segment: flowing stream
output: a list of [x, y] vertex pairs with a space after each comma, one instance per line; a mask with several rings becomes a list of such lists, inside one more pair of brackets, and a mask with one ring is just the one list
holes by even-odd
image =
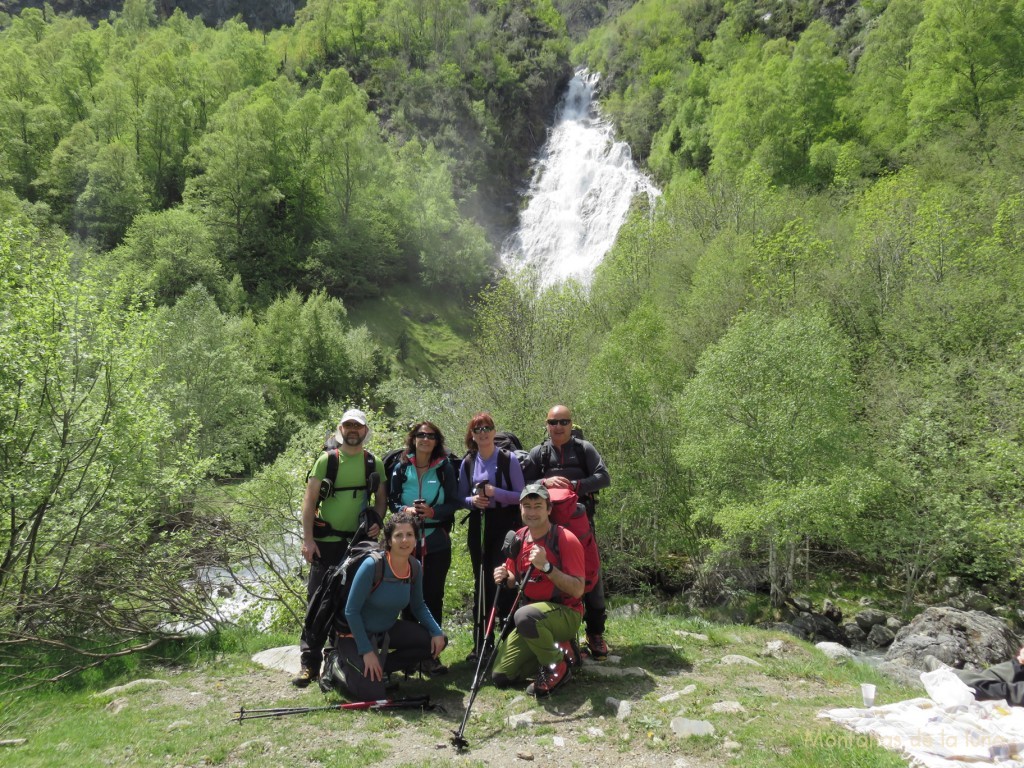
[[527, 197], [529, 202], [521, 214], [518, 229], [507, 239], [502, 256], [503, 263], [514, 271], [526, 265], [537, 269], [541, 285], [547, 286], [572, 278], [588, 283], [596, 267], [612, 246], [636, 194], [645, 193], [652, 202], [659, 192], [633, 163], [630, 148], [626, 143], [615, 141], [611, 124], [601, 117], [594, 99], [599, 74], [580, 69], [570, 82], [566, 93], [559, 105], [554, 124], [536, 165]]

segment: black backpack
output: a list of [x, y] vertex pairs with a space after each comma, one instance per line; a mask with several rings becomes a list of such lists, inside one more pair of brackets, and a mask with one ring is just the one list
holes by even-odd
[[[586, 476], [590, 476], [591, 472], [586, 463], [587, 457], [582, 445], [583, 433], [581, 429], [573, 427], [570, 440], [574, 443], [575, 453], [580, 463], [573, 465], [562, 465], [555, 460], [553, 446], [549, 438], [545, 438], [541, 445], [540, 462], [540, 477], [546, 477], [553, 466], [556, 470], [565, 466], [579, 466]], [[597, 491], [580, 496], [580, 502], [584, 504], [589, 517], [593, 519], [599, 499]]]
[[386, 478], [389, 484], [394, 472], [395, 467], [400, 463], [405, 447], [400, 447], [387, 452], [382, 458], [382, 462], [384, 469]]
[[[520, 463], [521, 468], [525, 470], [528, 462], [528, 452], [524, 450], [521, 442], [515, 434], [509, 431], [496, 431], [494, 438], [494, 443], [496, 448], [504, 450], [509, 455], [514, 455]], [[511, 483], [509, 465], [505, 458], [505, 454], [499, 451], [496, 474], [498, 485], [504, 488], [511, 488]], [[463, 464], [467, 459], [475, 460], [475, 450], [470, 450], [463, 456], [462, 460], [454, 459], [454, 463], [458, 475], [461, 471]], [[505, 481], [503, 485], [499, 479], [503, 477]]]
[[[546, 477], [548, 472], [552, 467], [559, 468], [563, 466], [555, 460], [553, 455], [554, 451], [550, 438], [545, 438], [541, 445], [541, 452], [540, 457], [541, 461], [540, 472], [540, 477]], [[574, 442], [575, 453], [578, 458], [580, 463], [572, 466], [579, 466], [587, 477], [591, 474], [586, 464], [586, 454], [582, 446], [583, 434], [581, 429], [574, 428], [571, 433], [570, 441]]]
[[[376, 590], [384, 580], [384, 563], [385, 551], [379, 543], [373, 540], [362, 540], [351, 545], [341, 563], [331, 568], [310, 600], [306, 615], [303, 633], [311, 647], [322, 648], [329, 632], [346, 634], [350, 631], [345, 618], [345, 609], [355, 574], [366, 558], [373, 558], [375, 568], [371, 592]], [[413, 582], [420, 577], [421, 565], [417, 558], [410, 558], [410, 576], [400, 581]]]
[[494, 440], [496, 447], [503, 448], [510, 452], [520, 451], [524, 450], [521, 442], [517, 436], [513, 433], [508, 431], [500, 431], [495, 433]]

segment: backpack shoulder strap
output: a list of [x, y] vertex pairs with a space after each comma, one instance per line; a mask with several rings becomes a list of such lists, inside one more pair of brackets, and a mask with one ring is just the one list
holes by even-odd
[[558, 561], [555, 565], [561, 569], [560, 550], [560, 545], [561, 537], [564, 526], [558, 524], [554, 524], [545, 543], [549, 546]]
[[589, 477], [591, 473], [587, 465], [587, 457], [583, 442], [580, 438], [575, 437], [571, 438], [575, 441], [577, 455], [579, 459], [580, 465], [585, 477]]
[[328, 451], [328, 462], [326, 472], [326, 478], [330, 480], [332, 485], [336, 485], [340, 462], [339, 453], [339, 448], [335, 448]]
[[[510, 465], [512, 457], [510, 452], [504, 449], [499, 448], [497, 460], [496, 477], [497, 484], [504, 489], [511, 489]], [[500, 481], [504, 477], [504, 484]]]
[[371, 490], [369, 487], [370, 476], [376, 471], [376, 460], [373, 454], [366, 449], [363, 449], [364, 467], [364, 481], [362, 485], [337, 487], [336, 479], [340, 461], [338, 453], [339, 449], [335, 449], [329, 453], [329, 460], [328, 473], [329, 477], [333, 466], [334, 491], [343, 490], [347, 491], [350, 490], [354, 492], [354, 495], [361, 490], [365, 491], [368, 495]]
[[384, 575], [384, 553], [378, 551], [370, 554], [374, 561], [374, 575], [371, 589], [371, 593], [377, 589], [383, 581]]
[[540, 473], [542, 478], [546, 476], [551, 464], [551, 453], [553, 447], [549, 439], [545, 439], [541, 445], [540, 457], [541, 461]]
[[371, 452], [364, 448], [363, 452], [364, 456], [364, 476], [367, 487], [367, 493], [371, 492], [373, 489], [368, 488], [371, 475], [376, 471], [376, 458]]

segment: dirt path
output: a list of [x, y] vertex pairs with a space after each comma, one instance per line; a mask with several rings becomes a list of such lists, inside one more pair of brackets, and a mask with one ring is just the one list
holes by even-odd
[[[644, 768], [704, 766], [715, 768], [741, 758], [744, 751], [765, 746], [736, 742], [729, 726], [772, 717], [788, 718], [774, 704], [830, 694], [824, 681], [780, 679], [756, 668], [762, 663], [753, 659], [723, 664], [723, 649], [707, 649], [710, 653], [688, 663], [673, 645], [645, 647], [646, 667], [624, 667], [613, 659], [598, 665], [589, 662], [566, 687], [542, 702], [518, 689], [500, 691], [485, 683], [478, 695], [465, 734], [470, 749], [459, 754], [449, 742], [464, 714], [473, 670], [465, 662], [453, 665], [450, 674], [432, 679], [400, 679], [395, 698], [428, 694], [439, 707], [435, 711], [329, 712], [232, 723], [219, 739], [226, 752], [221, 759], [207, 761], [235, 768], [278, 765], [389, 766], [457, 765], [508, 766], [626, 766]], [[321, 706], [328, 701], [315, 687], [302, 691], [289, 685], [290, 672], [253, 666], [243, 670], [229, 670], [223, 675], [186, 671], [156, 696], [170, 709], [190, 711], [209, 719], [229, 718], [240, 706]], [[679, 718], [714, 724], [715, 735], [681, 739], [673, 730]], [[766, 702], [761, 713], [752, 701]], [[792, 648], [797, 655], [808, 655], [804, 649]], [[627, 703], [618, 708], [608, 698]]]

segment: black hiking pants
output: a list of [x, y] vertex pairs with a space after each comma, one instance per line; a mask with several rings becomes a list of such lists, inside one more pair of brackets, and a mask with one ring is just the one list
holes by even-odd
[[587, 635], [593, 635], [604, 634], [607, 616], [603, 580], [603, 568], [598, 574], [598, 579], [593, 589], [585, 594], [583, 598], [585, 631]]
[[[497, 507], [481, 511], [477, 510], [470, 513], [467, 537], [467, 544], [471, 560], [474, 583], [473, 615], [474, 621], [474, 648], [479, 644], [480, 635], [485, 629], [496, 598], [498, 602], [495, 625], [510, 611], [515, 594], [512, 590], [501, 589], [494, 583], [493, 572], [497, 567], [505, 562], [506, 557], [502, 550], [506, 534], [522, 527], [518, 507]], [[481, 565], [483, 569], [483, 604], [481, 609]], [[494, 629], [486, 640], [493, 643]]]
[[[316, 541], [320, 556], [311, 563], [307, 585], [307, 611], [313, 596], [331, 567], [340, 564], [348, 550], [348, 539], [336, 542]], [[300, 637], [300, 662], [302, 667], [310, 669], [319, 674], [323, 660], [323, 649], [310, 647], [304, 631]]]
[[[337, 638], [335, 649], [329, 653], [324, 675], [327, 686], [341, 691], [353, 701], [375, 701], [387, 698], [385, 681], [370, 681], [363, 673], [364, 664], [362, 655], [358, 651], [355, 641], [351, 636]], [[386, 634], [386, 644], [383, 635], [370, 636], [378, 648], [385, 645], [382, 667], [385, 673], [415, 670], [419, 664], [431, 658], [431, 638], [426, 628], [416, 622], [399, 619]]]
[[980, 672], [975, 672], [967, 670], [953, 670], [963, 682], [976, 691], [976, 699], [980, 701], [989, 700], [1005, 700], [1009, 704], [1015, 706], [1024, 706], [1024, 671], [1016, 660], [1011, 660], [990, 667]]

